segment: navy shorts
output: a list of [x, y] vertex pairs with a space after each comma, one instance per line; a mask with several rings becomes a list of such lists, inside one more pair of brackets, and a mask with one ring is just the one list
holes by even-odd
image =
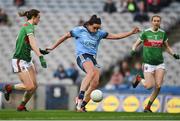
[[95, 67], [96, 65], [97, 68], [101, 68], [100, 67], [97, 63], [96, 59], [94, 58], [96, 57], [90, 54], [84, 53], [86, 54], [83, 54], [77, 57], [77, 63], [80, 68], [85, 72], [86, 72], [84, 68], [83, 67], [83, 63], [87, 61], [92, 61]]

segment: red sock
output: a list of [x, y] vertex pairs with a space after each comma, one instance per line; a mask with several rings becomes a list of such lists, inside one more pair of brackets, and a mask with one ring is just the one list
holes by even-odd
[[149, 110], [151, 106], [148, 105], [144, 108], [148, 110]]
[[142, 77], [141, 79], [140, 75], [138, 75], [137, 78], [138, 81], [141, 81]]
[[12, 92], [12, 88], [13, 86], [9, 84], [5, 86], [5, 88], [10, 94]]
[[144, 108], [150, 110], [151, 106], [153, 102], [149, 101], [146, 107]]
[[22, 110], [26, 107], [20, 104], [17, 108], [18, 110]]
[[20, 106], [25, 106], [27, 102], [23, 101], [20, 103]]

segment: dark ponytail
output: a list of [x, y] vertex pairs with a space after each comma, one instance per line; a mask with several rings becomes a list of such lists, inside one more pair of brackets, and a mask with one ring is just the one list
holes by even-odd
[[86, 26], [87, 25], [100, 24], [101, 24], [101, 20], [98, 16], [97, 18], [97, 15], [92, 15], [90, 19], [86, 22], [85, 23], [84, 25]]
[[40, 12], [41, 11], [34, 9], [32, 9], [28, 11], [24, 11], [18, 12], [19, 16], [22, 17], [26, 16], [29, 21], [32, 17], [37, 17]]

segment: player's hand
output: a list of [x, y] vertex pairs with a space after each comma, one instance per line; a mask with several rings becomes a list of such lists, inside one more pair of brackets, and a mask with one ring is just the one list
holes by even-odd
[[48, 52], [52, 51], [54, 49], [50, 48], [46, 48], [45, 50]]
[[132, 55], [130, 56], [135, 56], [136, 55], [136, 51], [132, 50], [131, 50], [130, 54]]
[[47, 65], [46, 61], [43, 56], [39, 56], [39, 58], [41, 65], [43, 68], [47, 68]]
[[176, 59], [180, 59], [180, 55], [178, 54], [173, 54], [173, 57]]
[[134, 27], [132, 31], [130, 32], [133, 34], [135, 34], [141, 31], [140, 30], [138, 27]]
[[40, 53], [44, 55], [49, 54], [49, 51], [45, 50], [42, 50], [40, 47], [39, 49]]

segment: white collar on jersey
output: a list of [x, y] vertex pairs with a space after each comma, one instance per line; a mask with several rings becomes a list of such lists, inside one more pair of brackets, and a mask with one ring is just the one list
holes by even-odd
[[158, 32], [160, 29], [158, 27], [157, 31], [154, 31], [152, 27], [149, 29], [153, 32]]

